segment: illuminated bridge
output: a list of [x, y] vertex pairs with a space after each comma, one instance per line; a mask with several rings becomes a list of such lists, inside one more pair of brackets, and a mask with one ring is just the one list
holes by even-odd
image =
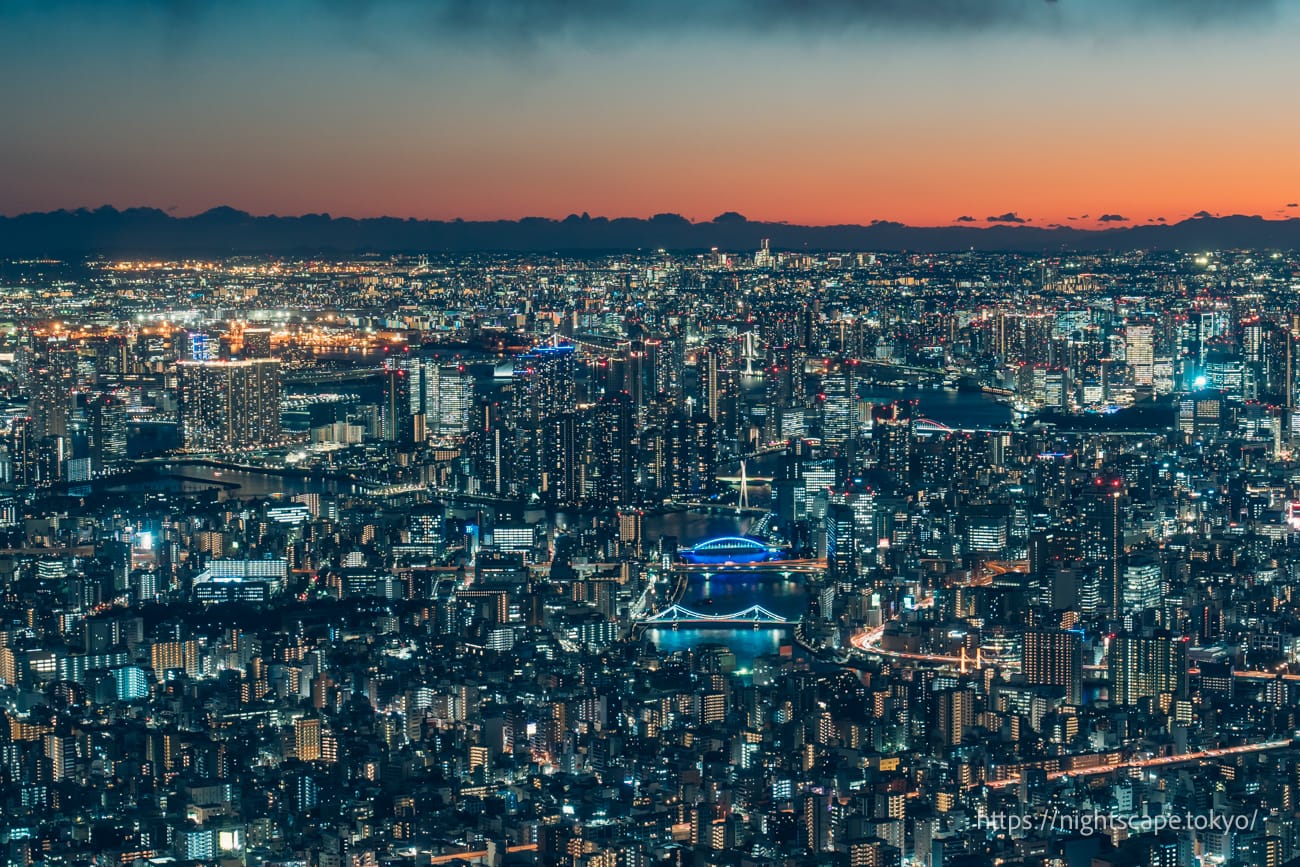
[[783, 559], [786, 554], [784, 549], [768, 545], [751, 538], [735, 536], [726, 536], [707, 540], [699, 543], [693, 547], [679, 550], [679, 557], [687, 563], [701, 565], [745, 564], [770, 562]]
[[914, 430], [917, 434], [930, 433], [952, 433], [954, 429], [940, 422], [927, 418], [920, 418], [915, 421], [913, 426]]
[[670, 570], [677, 574], [699, 574], [707, 578], [729, 575], [750, 575], [761, 574], [769, 576], [779, 575], [783, 580], [789, 580], [796, 575], [820, 575], [825, 573], [827, 569], [826, 559], [813, 559], [782, 560], [754, 563], [729, 563], [709, 565], [694, 565], [683, 563], [674, 564]]
[[797, 621], [788, 620], [757, 604], [743, 610], [723, 615], [704, 614], [675, 604], [649, 617], [643, 619], [639, 622], [646, 626], [687, 624], [691, 625], [728, 624], [737, 624], [779, 626], [792, 624]]
[[993, 433], [1006, 431], [1004, 429], [985, 427], [962, 427], [954, 428], [932, 419], [926, 418], [918, 418], [913, 423], [913, 432], [918, 435], [931, 435], [938, 434], [984, 432]]

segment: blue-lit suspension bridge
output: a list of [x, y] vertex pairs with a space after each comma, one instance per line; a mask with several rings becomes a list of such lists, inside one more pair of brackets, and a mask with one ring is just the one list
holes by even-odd
[[798, 621], [787, 619], [757, 604], [751, 606], [743, 610], [726, 614], [704, 614], [677, 604], [675, 604], [655, 614], [640, 621], [641, 625], [655, 626], [688, 624], [692, 625], [729, 624], [772, 626], [790, 625]]

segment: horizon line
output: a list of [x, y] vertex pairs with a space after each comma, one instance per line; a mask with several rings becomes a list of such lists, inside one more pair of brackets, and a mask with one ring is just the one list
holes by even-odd
[[424, 217], [396, 214], [358, 216], [320, 211], [304, 211], [296, 213], [257, 213], [224, 203], [192, 212], [177, 213], [178, 209], [144, 205], [123, 206], [105, 203], [97, 206], [62, 207], [0, 214], [0, 220], [63, 215], [91, 215], [103, 212], [117, 213], [148, 212], [173, 220], [190, 220], [218, 213], [237, 214], [254, 219], [293, 219], [316, 218], [357, 221], [390, 220], [419, 223], [466, 224], [522, 223], [536, 221], [555, 223], [635, 221], [640, 222], [666, 221], [680, 222], [693, 226], [728, 225], [755, 225], [815, 229], [849, 228], [938, 229], [978, 229], [1017, 228], [1050, 231], [1066, 230], [1084, 233], [1116, 232], [1141, 228], [1171, 227], [1204, 220], [1247, 219], [1279, 224], [1300, 221], [1300, 214], [1267, 216], [1257, 213], [1212, 213], [1206, 210], [1175, 218], [1162, 217], [1139, 220], [1113, 215], [1070, 217], [1068, 222], [1040, 222], [1032, 217], [1022, 217], [1015, 211], [980, 218], [964, 215], [946, 222], [928, 223], [910, 223], [884, 218], [855, 222], [796, 222], [781, 219], [751, 218], [733, 210], [725, 210], [711, 218], [690, 217], [674, 211], [662, 211], [642, 216], [624, 215], [611, 216], [574, 211], [561, 216], [530, 214], [514, 217]]

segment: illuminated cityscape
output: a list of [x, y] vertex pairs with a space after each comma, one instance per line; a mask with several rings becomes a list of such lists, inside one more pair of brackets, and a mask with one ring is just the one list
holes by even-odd
[[[11, 260], [4, 268], [4, 363], [0, 783], [10, 863], [165, 861], [362, 865], [371, 863], [1073, 865], [1284, 864], [1298, 853], [1300, 632], [1291, 600], [1300, 567], [1297, 256], [1236, 251], [1094, 255], [793, 253], [762, 246], [758, 251], [551, 256], [495, 255], [193, 262]], [[1084, 814], [1129, 823], [1093, 833], [1068, 824]], [[1171, 826], [1169, 817], [1213, 816], [1228, 826]]]
[[1300, 114], [1293, 109], [1300, 3], [1283, 0], [94, 0], [0, 2], [0, 754], [1, 867], [1300, 867]]

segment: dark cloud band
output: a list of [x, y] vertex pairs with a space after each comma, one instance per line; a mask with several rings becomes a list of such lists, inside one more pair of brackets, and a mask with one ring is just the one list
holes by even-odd
[[[644, 33], [681, 34], [705, 29], [712, 31], [833, 33], [877, 30], [933, 32], [974, 32], [992, 30], [1039, 31], [1063, 34], [1127, 29], [1136, 25], [1191, 26], [1257, 22], [1276, 10], [1279, 0], [1038, 0], [653, 0], [352, 0], [293, 0], [283, 5], [309, 14], [330, 15], [381, 30], [386, 27], [411, 28], [433, 35], [471, 35], [489, 40], [513, 41], [569, 34], [611, 34], [629, 37]], [[210, 16], [256, 16], [265, 10], [248, 0], [45, 0], [44, 14], [81, 10], [162, 13], [174, 23], [196, 22]], [[0, 0], [0, 17], [23, 6]]]

